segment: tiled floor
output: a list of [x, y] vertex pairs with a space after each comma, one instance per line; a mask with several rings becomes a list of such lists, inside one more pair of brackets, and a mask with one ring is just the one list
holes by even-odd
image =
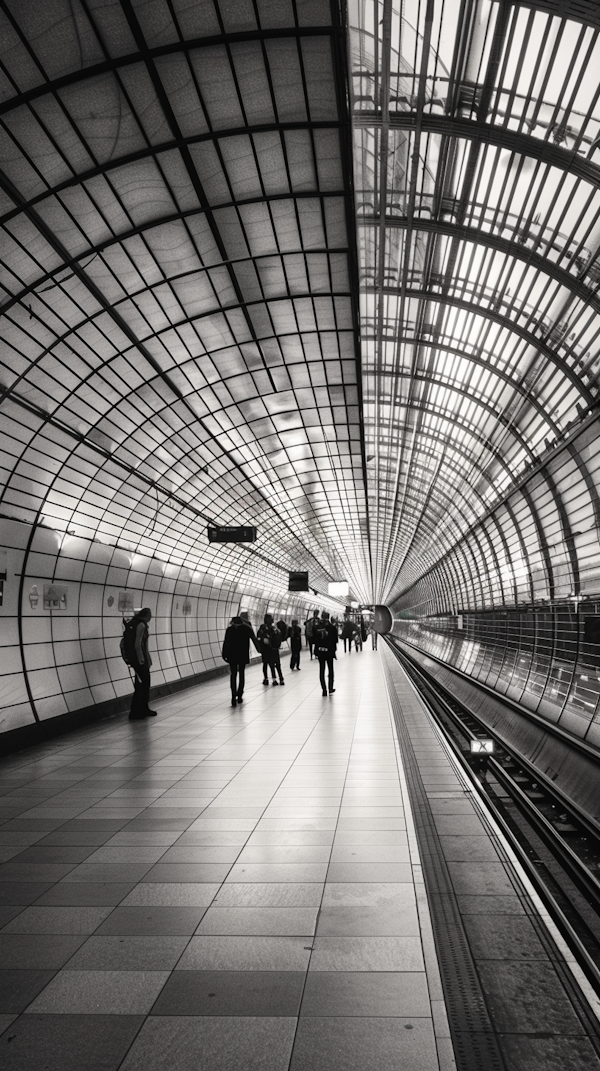
[[139, 723], [117, 718], [5, 760], [0, 767], [0, 1031], [0, 1060], [5, 1071], [239, 1071], [398, 1071], [450, 1071], [452, 1061], [436, 959], [379, 655], [366, 649], [362, 653], [338, 654], [336, 694], [322, 698], [316, 663], [304, 651], [301, 672], [288, 673], [285, 688], [263, 688], [259, 667], [250, 669], [244, 706], [231, 710], [225, 677], [157, 703], [160, 717]]

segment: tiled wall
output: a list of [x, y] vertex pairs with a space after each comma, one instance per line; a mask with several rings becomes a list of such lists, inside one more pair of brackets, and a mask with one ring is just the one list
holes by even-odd
[[589, 641], [592, 636], [600, 637], [600, 603], [590, 603], [577, 608], [566, 605], [552, 609], [523, 611], [515, 610], [434, 617], [424, 620], [395, 620], [392, 632], [397, 638], [407, 640], [424, 652], [434, 656], [577, 737], [600, 749], [600, 644]]
[[[6, 570], [0, 616], [2, 659], [0, 670], [0, 733], [58, 716], [123, 696], [132, 690], [130, 673], [120, 657], [119, 644], [122, 633], [123, 599], [135, 608], [149, 606], [154, 617], [151, 623], [152, 685], [183, 679], [224, 664], [220, 656], [223, 634], [232, 615], [245, 608], [255, 626], [266, 610], [290, 620], [293, 615], [304, 621], [306, 603], [288, 594], [245, 589], [242, 583], [233, 583], [112, 546], [45, 528], [4, 520], [0, 522], [0, 570]], [[48, 595], [56, 605], [46, 606]]]

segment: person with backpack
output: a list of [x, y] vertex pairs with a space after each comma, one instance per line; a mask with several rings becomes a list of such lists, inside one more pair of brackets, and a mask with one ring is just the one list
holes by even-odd
[[300, 655], [302, 647], [302, 632], [297, 619], [293, 619], [292, 622], [289, 639], [291, 652], [290, 670], [300, 670]]
[[310, 655], [311, 661], [313, 657], [314, 638], [314, 634], [319, 621], [319, 610], [313, 611], [313, 616], [308, 618], [305, 625], [305, 633]]
[[150, 669], [152, 661], [148, 648], [149, 625], [152, 615], [151, 610], [146, 607], [141, 610], [129, 621], [124, 624], [124, 631], [121, 643], [121, 651], [124, 659], [134, 672], [134, 692], [129, 717], [131, 721], [151, 716], [156, 716], [157, 712], [149, 708], [150, 676]]
[[243, 695], [245, 680], [245, 668], [250, 660], [250, 640], [259, 651], [258, 644], [251, 626], [243, 621], [241, 617], [235, 615], [226, 631], [222, 649], [222, 658], [230, 664], [231, 703], [233, 707], [243, 702]]
[[[284, 684], [279, 657], [279, 648], [281, 641], [281, 631], [273, 625], [273, 615], [265, 614], [263, 623], [260, 627], [257, 634], [258, 648], [262, 656], [263, 670], [263, 685], [269, 685], [268, 672], [270, 668], [273, 686]], [[276, 680], [277, 669], [280, 680]]]
[[[336, 656], [336, 651], [338, 640], [338, 629], [329, 621], [329, 613], [324, 611], [314, 633], [314, 642], [316, 654], [319, 661], [320, 673], [320, 680], [323, 697], [335, 692], [334, 683], [334, 668], [333, 663]], [[328, 670], [328, 691], [325, 682], [325, 669], [326, 665]]]

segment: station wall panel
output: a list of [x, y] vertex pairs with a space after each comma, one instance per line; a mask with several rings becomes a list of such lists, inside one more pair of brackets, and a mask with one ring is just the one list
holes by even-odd
[[294, 616], [302, 623], [313, 603], [266, 584], [264, 589], [238, 581], [232, 583], [207, 572], [195, 573], [187, 568], [79, 537], [10, 520], [0, 521], [0, 548], [7, 558], [0, 617], [4, 645], [0, 676], [0, 733], [115, 700], [132, 692], [132, 679], [119, 651], [124, 618], [143, 606], [151, 608], [152, 686], [181, 681], [224, 665], [220, 654], [224, 633], [233, 615], [245, 610], [256, 629], [267, 611], [289, 623]]

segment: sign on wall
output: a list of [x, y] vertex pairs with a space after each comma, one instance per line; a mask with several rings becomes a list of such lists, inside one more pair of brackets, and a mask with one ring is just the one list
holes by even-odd
[[44, 584], [44, 609], [51, 610], [67, 610], [67, 586], [52, 584]]
[[118, 610], [121, 612], [134, 612], [134, 593], [127, 591], [120, 591], [118, 597]]

